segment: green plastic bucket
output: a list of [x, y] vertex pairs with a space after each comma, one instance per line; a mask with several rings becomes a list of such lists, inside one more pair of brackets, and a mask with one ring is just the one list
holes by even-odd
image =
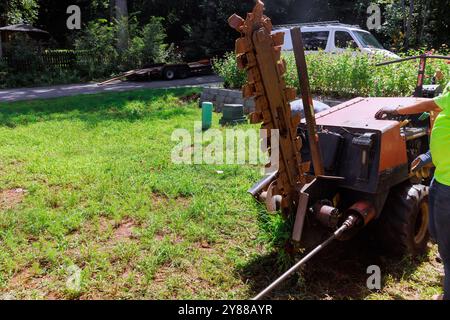
[[211, 128], [212, 123], [212, 119], [213, 105], [211, 102], [203, 102], [202, 105], [202, 130], [207, 130], [210, 128]]

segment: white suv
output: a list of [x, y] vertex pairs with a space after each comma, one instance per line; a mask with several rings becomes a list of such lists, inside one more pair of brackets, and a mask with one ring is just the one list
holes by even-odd
[[285, 32], [285, 41], [282, 50], [287, 51], [293, 51], [290, 29], [294, 27], [301, 27], [302, 35], [306, 53], [312, 53], [320, 51], [334, 53], [343, 51], [350, 47], [354, 49], [358, 49], [362, 52], [370, 54], [381, 54], [387, 58], [394, 58], [398, 60], [399, 56], [385, 49], [371, 33], [362, 29], [357, 26], [342, 24], [336, 21], [329, 22], [309, 23], [301, 24], [297, 24], [274, 26], [274, 32]]

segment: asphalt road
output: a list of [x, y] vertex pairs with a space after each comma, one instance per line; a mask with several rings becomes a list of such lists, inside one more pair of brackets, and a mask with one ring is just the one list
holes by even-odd
[[142, 89], [169, 88], [199, 86], [209, 86], [218, 84], [223, 81], [220, 77], [213, 75], [208, 76], [194, 77], [170, 81], [129, 82], [128, 81], [122, 82], [118, 81], [104, 86], [99, 86], [95, 83], [63, 85], [44, 87], [9, 89], [0, 90], [0, 102], [10, 102], [27, 100], [44, 99], [54, 98], [84, 94], [93, 94], [107, 92], [121, 92]]

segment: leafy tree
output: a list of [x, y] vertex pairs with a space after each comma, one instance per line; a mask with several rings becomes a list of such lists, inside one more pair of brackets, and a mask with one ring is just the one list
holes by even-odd
[[31, 24], [35, 22], [37, 18], [38, 14], [39, 7], [38, 0], [3, 0], [0, 4], [0, 25], [16, 24], [21, 23], [27, 23]]
[[166, 44], [166, 34], [163, 25], [163, 18], [156, 17], [152, 17], [149, 23], [142, 27], [139, 26], [135, 17], [131, 17], [129, 23], [129, 30], [130, 40], [124, 48], [118, 48], [117, 43], [120, 36], [119, 30], [120, 24], [116, 22], [109, 22], [105, 19], [90, 22], [75, 41], [75, 47], [78, 52], [78, 64], [83, 74], [86, 74], [90, 79], [108, 76], [127, 70], [144, 67], [150, 64], [162, 62], [170, 62], [173, 57], [173, 48]]
[[404, 0], [400, 1], [390, 0], [378, 1], [382, 6], [383, 10], [384, 20], [382, 28], [382, 33], [386, 44], [400, 50], [406, 50], [411, 47], [417, 48], [421, 47], [438, 48], [444, 44], [448, 46], [450, 38], [448, 30], [450, 23], [450, 0]]
[[[138, 25], [142, 27], [149, 23], [152, 16], [164, 17], [163, 25], [167, 33], [168, 42], [172, 42], [186, 53], [186, 59], [191, 60], [207, 56], [221, 55], [233, 48], [236, 32], [227, 26], [227, 17], [235, 12], [243, 16], [254, 6], [254, 0], [57, 0], [1, 0], [0, 5], [0, 25], [21, 20], [33, 22], [38, 26], [50, 32], [62, 47], [70, 47], [79, 32], [65, 28], [67, 16], [66, 10], [69, 5], [74, 4], [80, 6], [82, 13], [82, 22], [84, 26], [98, 19], [105, 19], [111, 22], [116, 19], [115, 5], [117, 1], [126, 3], [130, 16], [136, 17]], [[450, 0], [265, 0], [267, 14], [271, 17], [274, 24], [331, 20], [338, 20], [344, 23], [355, 24], [365, 27], [368, 16], [366, 10], [372, 2], [381, 5], [383, 18], [382, 29], [378, 31], [371, 31], [389, 48], [403, 49], [407, 47], [416, 48], [424, 46], [439, 48], [442, 44], [449, 45]], [[36, 11], [40, 11], [36, 22]], [[130, 42], [123, 40], [122, 46]]]
[[79, 52], [78, 60], [78, 65], [83, 73], [88, 75], [89, 78], [94, 78], [106, 75], [112, 74], [117, 66], [118, 58], [119, 57], [116, 48], [116, 29], [113, 24], [104, 19], [100, 19], [96, 21], [91, 21], [83, 30], [81, 35], [75, 40], [75, 47]]
[[129, 38], [128, 25], [128, 7], [127, 0], [115, 0], [114, 3], [115, 18], [118, 24], [118, 42], [117, 44], [119, 51], [125, 51], [128, 47]]
[[125, 59], [135, 67], [144, 67], [155, 63], [174, 62], [174, 58], [173, 47], [166, 44], [166, 38], [167, 38], [163, 24], [164, 19], [160, 17], [152, 17], [149, 23], [145, 25], [142, 29], [137, 28], [133, 35], [128, 49], [126, 53], [127, 57]]

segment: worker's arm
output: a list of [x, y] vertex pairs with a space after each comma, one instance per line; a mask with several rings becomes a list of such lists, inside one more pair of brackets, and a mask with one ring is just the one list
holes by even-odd
[[434, 100], [424, 100], [426, 101], [421, 101], [412, 105], [399, 107], [395, 107], [391, 106], [383, 108], [376, 113], [375, 117], [378, 119], [382, 119], [388, 116], [407, 115], [412, 114], [416, 114], [433, 111], [438, 112], [442, 111], [440, 107], [436, 103]]
[[399, 107], [397, 110], [399, 115], [419, 114], [420, 113], [429, 112], [433, 111], [438, 113], [442, 111], [439, 107], [434, 100], [425, 100], [427, 101], [422, 101], [415, 104], [409, 106]]

